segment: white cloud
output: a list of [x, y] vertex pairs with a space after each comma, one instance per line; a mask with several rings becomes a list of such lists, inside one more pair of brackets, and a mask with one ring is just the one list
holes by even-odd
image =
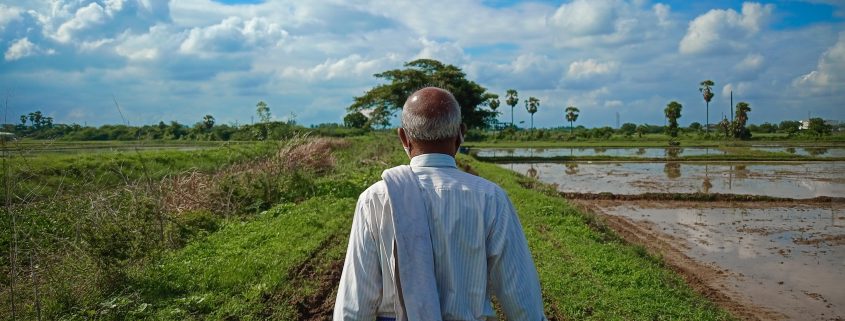
[[[340, 59], [328, 59], [322, 63], [312, 67], [301, 68], [295, 67], [286, 67], [282, 72], [282, 76], [289, 79], [324, 80], [330, 80], [336, 78], [354, 78], [372, 74], [381, 71], [385, 64], [385, 60], [381, 59], [372, 59], [368, 60], [356, 54]], [[386, 60], [392, 60], [388, 56]]]
[[0, 31], [3, 31], [6, 25], [11, 22], [21, 19], [21, 14], [23, 10], [19, 8], [11, 6], [7, 6], [3, 4], [0, 4]]
[[745, 39], [758, 33], [771, 16], [775, 6], [771, 4], [762, 5], [758, 3], [744, 2], [742, 8], [742, 12], [738, 13], [732, 9], [723, 10], [719, 9], [714, 9], [696, 18], [690, 23], [686, 34], [679, 44], [679, 51], [684, 54], [695, 54], [719, 52], [730, 50], [734, 50], [745, 47]]
[[842, 91], [845, 87], [845, 32], [841, 32], [837, 41], [834, 46], [825, 51], [819, 59], [818, 64], [816, 69], [795, 79], [793, 85], [807, 90], [810, 92], [819, 92], [827, 90], [836, 91]]
[[413, 58], [418, 59], [424, 58], [431, 59], [435, 59], [448, 64], [458, 64], [463, 62], [466, 60], [466, 56], [462, 48], [457, 43], [451, 42], [440, 42], [429, 40], [425, 38], [420, 38], [419, 42], [422, 46], [422, 48], [418, 54]]
[[550, 20], [553, 25], [560, 28], [565, 32], [580, 36], [589, 35], [609, 34], [615, 32], [615, 24], [617, 15], [615, 1], [609, 0], [574, 0], [576, 1], [561, 5], [556, 11]]
[[575, 79], [586, 78], [599, 75], [604, 75], [612, 73], [616, 71], [618, 67], [618, 62], [612, 61], [604, 62], [600, 62], [594, 59], [587, 59], [585, 60], [575, 61], [570, 64], [566, 76]]
[[235, 52], [260, 47], [270, 47], [279, 46], [289, 34], [280, 25], [262, 17], [255, 17], [245, 21], [239, 17], [229, 17], [219, 23], [206, 27], [197, 27], [191, 29], [188, 36], [180, 46], [179, 52], [204, 56], [218, 52]]
[[760, 69], [763, 65], [765, 61], [765, 57], [760, 54], [748, 54], [745, 58], [736, 65], [735, 68], [740, 71], [752, 71]]
[[107, 17], [107, 13], [105, 9], [97, 3], [90, 3], [90, 4], [77, 10], [74, 17], [62, 24], [58, 29], [53, 37], [58, 41], [64, 43], [71, 41], [74, 33], [104, 22]]
[[25, 37], [26, 38], [19, 39], [12, 44], [5, 53], [4, 57], [6, 61], [12, 61], [16, 60], [35, 54], [37, 50], [37, 47]]

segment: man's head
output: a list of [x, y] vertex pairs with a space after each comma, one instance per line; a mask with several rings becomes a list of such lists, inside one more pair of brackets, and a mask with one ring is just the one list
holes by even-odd
[[398, 131], [400, 139], [404, 147], [409, 148], [409, 157], [429, 153], [442, 153], [454, 156], [463, 140], [463, 136], [466, 130], [465, 125], [461, 123], [461, 114], [459, 104], [450, 92], [436, 87], [426, 87], [415, 92], [405, 102], [401, 118], [402, 126]]

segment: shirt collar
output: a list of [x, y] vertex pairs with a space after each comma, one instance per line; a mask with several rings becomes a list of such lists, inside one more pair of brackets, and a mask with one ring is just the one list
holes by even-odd
[[414, 167], [450, 167], [457, 168], [455, 158], [451, 156], [446, 154], [434, 153], [429, 153], [427, 154], [417, 155], [411, 159], [410, 165]]

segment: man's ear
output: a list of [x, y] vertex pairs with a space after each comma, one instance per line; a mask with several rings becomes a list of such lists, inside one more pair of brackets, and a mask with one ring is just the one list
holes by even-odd
[[397, 129], [397, 133], [403, 147], [410, 147], [410, 143], [409, 143], [407, 135], [404, 129], [404, 128], [401, 127]]
[[462, 123], [461, 122], [460, 127], [461, 134], [463, 137], [466, 133], [467, 132], [467, 128], [466, 124]]

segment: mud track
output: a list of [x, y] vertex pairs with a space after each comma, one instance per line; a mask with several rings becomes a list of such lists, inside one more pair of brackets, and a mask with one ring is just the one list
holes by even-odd
[[[289, 278], [290, 282], [284, 290], [272, 293], [265, 300], [265, 310], [263, 315], [266, 320], [274, 317], [274, 311], [277, 306], [289, 306], [295, 309], [295, 320], [331, 320], [333, 311], [337, 288], [342, 273], [344, 258], [330, 258], [329, 253], [333, 247], [341, 246], [344, 238], [336, 234], [322, 242], [309, 257], [289, 272]], [[314, 290], [302, 291], [309, 288]]]
[[627, 242], [645, 247], [651, 254], [662, 258], [666, 265], [679, 274], [694, 290], [729, 312], [741, 320], [774, 320], [783, 319], [784, 316], [754, 304], [729, 288], [724, 278], [731, 272], [698, 262], [684, 253], [686, 248], [684, 241], [672, 237], [660, 232], [650, 224], [643, 222], [635, 222], [623, 217], [608, 215], [599, 209], [595, 201], [569, 200], [582, 210], [598, 216], [621, 237]]

